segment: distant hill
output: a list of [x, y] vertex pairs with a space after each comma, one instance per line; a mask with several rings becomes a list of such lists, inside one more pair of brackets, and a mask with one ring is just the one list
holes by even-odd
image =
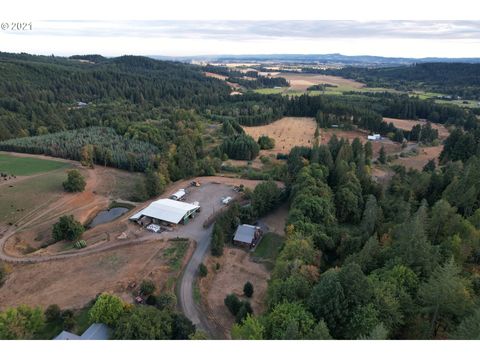
[[45, 133], [96, 125], [113, 126], [118, 129], [124, 129], [128, 123], [159, 117], [163, 113], [170, 113], [177, 108], [192, 109], [216, 102], [229, 95], [229, 87], [220, 80], [204, 77], [201, 67], [179, 62], [167, 61], [159, 61], [151, 58], [138, 56], [125, 56], [114, 58], [107, 58], [97, 55], [74, 56], [70, 58], [50, 56], [39, 56], [23, 54], [0, 53], [0, 140], [16, 137], [37, 135]]
[[366, 68], [350, 66], [339, 69], [330, 69], [323, 72], [327, 74], [336, 75], [357, 80], [366, 83], [370, 86], [375, 87], [392, 87], [402, 90], [422, 89], [424, 90], [446, 94], [456, 97], [475, 99], [480, 99], [480, 63], [460, 63], [431, 62], [427, 63], [416, 63], [409, 66], [386, 67], [374, 68]]
[[480, 58], [438, 58], [434, 57], [428, 58], [414, 58], [392, 57], [386, 57], [365, 55], [351, 56], [339, 54], [269, 54], [265, 55], [259, 54], [253, 55], [213, 55], [181, 57], [149, 56], [158, 59], [174, 59], [180, 61], [188, 61], [195, 60], [199, 61], [222, 62], [236, 62], [240, 61], [249, 62], [273, 62], [296, 63], [312, 63], [333, 64], [363, 66], [406, 65], [415, 63], [434, 62], [451, 62], [474, 63], [480, 63]]

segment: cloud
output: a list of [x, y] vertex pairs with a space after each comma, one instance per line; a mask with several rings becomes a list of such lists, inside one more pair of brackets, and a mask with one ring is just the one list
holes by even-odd
[[31, 33], [22, 35], [33, 35], [73, 37], [79, 36], [102, 37], [118, 37], [149, 38], [208, 39], [238, 41], [248, 41], [285, 38], [292, 39], [346, 39], [382, 38], [403, 39], [480, 39], [480, 21], [372, 21], [368, 22], [352, 21], [177, 21], [169, 20], [167, 21], [42, 21], [34, 24], [35, 30]]

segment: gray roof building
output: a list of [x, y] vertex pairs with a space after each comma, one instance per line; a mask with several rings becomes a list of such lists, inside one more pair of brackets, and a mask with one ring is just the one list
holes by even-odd
[[104, 324], [100, 323], [94, 323], [80, 336], [74, 334], [67, 331], [63, 331], [52, 340], [106, 340], [110, 339], [111, 331], [109, 327]]
[[251, 247], [255, 246], [257, 241], [261, 234], [260, 228], [256, 226], [245, 224], [243, 224], [238, 226], [233, 239], [234, 243], [241, 245], [247, 245]]

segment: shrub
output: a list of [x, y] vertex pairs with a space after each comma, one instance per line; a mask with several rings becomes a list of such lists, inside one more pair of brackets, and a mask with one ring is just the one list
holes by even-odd
[[46, 321], [50, 323], [59, 321], [63, 317], [60, 315], [62, 315], [60, 307], [56, 304], [53, 304], [48, 306], [44, 313]]
[[68, 331], [69, 330], [73, 329], [76, 324], [73, 311], [68, 309], [66, 310], [65, 310], [61, 313], [61, 317], [63, 324], [63, 329]]
[[86, 182], [84, 178], [78, 170], [70, 170], [67, 176], [67, 180], [62, 184], [66, 192], [80, 192], [84, 191], [86, 184]]
[[263, 135], [259, 137], [258, 142], [259, 145], [262, 150], [264, 149], [269, 150], [274, 148], [275, 144], [275, 140], [265, 135]]
[[199, 274], [202, 278], [203, 277], [207, 276], [208, 272], [208, 270], [206, 266], [202, 263], [199, 266]]
[[250, 298], [252, 297], [254, 290], [253, 285], [248, 281], [247, 281], [244, 286], [243, 289], [244, 295]]
[[74, 241], [79, 240], [85, 229], [78, 221], [77, 222], [71, 214], [67, 216], [62, 216], [56, 224], [54, 224], [52, 231], [52, 237], [55, 242], [63, 240]]
[[156, 297], [156, 307], [161, 310], [165, 310], [174, 311], [176, 307], [177, 301], [176, 295], [170, 292], [166, 292], [161, 294]]
[[242, 306], [242, 303], [235, 294], [230, 294], [225, 297], [224, 302], [227, 307], [231, 313], [235, 316], [236, 316], [239, 311], [241, 306]]
[[241, 305], [236, 315], [235, 321], [239, 324], [242, 323], [245, 318], [250, 314], [250, 315], [253, 314], [253, 308], [252, 310], [250, 303], [247, 301], [243, 301], [245, 302], [241, 302]]
[[143, 280], [140, 286], [140, 291], [144, 296], [148, 296], [153, 294], [155, 292], [156, 288], [155, 284], [150, 280]]
[[157, 297], [153, 295], [149, 295], [146, 299], [145, 301], [147, 305], [154, 306], [158, 305], [157, 304]]

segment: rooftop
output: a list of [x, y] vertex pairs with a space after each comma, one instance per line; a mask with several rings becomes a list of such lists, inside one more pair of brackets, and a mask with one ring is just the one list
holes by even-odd
[[100, 323], [94, 323], [80, 336], [74, 334], [67, 331], [63, 331], [53, 339], [56, 340], [108, 340], [110, 337], [110, 333], [111, 331], [109, 327], [104, 324]]
[[234, 241], [242, 242], [244, 243], [251, 244], [255, 237], [255, 233], [257, 229], [257, 227], [251, 225], [243, 224], [244, 225], [239, 225], [234, 236]]
[[150, 205], [134, 215], [129, 219], [134, 220], [138, 220], [142, 216], [146, 216], [157, 219], [165, 221], [172, 223], [178, 224], [188, 212], [191, 212], [196, 210], [201, 206], [197, 205], [183, 202], [169, 199], [161, 199], [151, 203]]

